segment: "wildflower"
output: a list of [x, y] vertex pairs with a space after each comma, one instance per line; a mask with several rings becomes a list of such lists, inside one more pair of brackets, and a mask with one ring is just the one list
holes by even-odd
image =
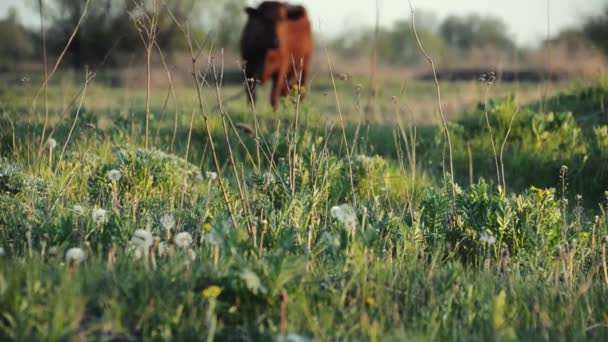
[[73, 247], [68, 250], [65, 257], [66, 259], [66, 263], [70, 265], [77, 264], [79, 264], [84, 261], [86, 257], [85, 253], [82, 249], [77, 247]]
[[213, 228], [211, 224], [209, 223], [204, 223], [201, 228], [202, 231], [206, 233], [210, 232], [212, 229]]
[[136, 247], [144, 247], [141, 249], [147, 250], [153, 243], [154, 239], [151, 233], [145, 230], [141, 229], [137, 229], [133, 234], [131, 241]]
[[110, 181], [120, 181], [121, 177], [122, 179], [122, 174], [119, 170], [115, 169], [113, 169], [108, 172], [108, 177]]
[[266, 289], [262, 283], [259, 277], [252, 271], [248, 269], [246, 269], [241, 272], [240, 277], [245, 283], [246, 286], [252, 293], [256, 295], [259, 293], [266, 293]]
[[312, 342], [313, 340], [312, 338], [302, 335], [292, 333], [290, 334], [284, 335], [280, 335], [277, 337], [277, 341], [280, 342]]
[[216, 285], [212, 285], [206, 288], [202, 291], [202, 295], [205, 299], [216, 298], [221, 294], [222, 290], [222, 288]]
[[340, 222], [346, 226], [356, 225], [357, 221], [356, 215], [354, 209], [350, 205], [346, 204], [341, 204], [343, 205], [331, 207], [330, 211], [331, 215], [335, 218]]
[[57, 145], [57, 141], [53, 138], [48, 138], [47, 143], [46, 141], [47, 146], [51, 149], [55, 149]]
[[176, 235], [174, 239], [175, 245], [181, 248], [185, 248], [189, 247], [192, 243], [193, 239], [191, 234], [187, 232], [181, 232]]
[[58, 247], [56, 246], [51, 246], [50, 248], [49, 246], [48, 252], [49, 256], [54, 256], [58, 254]]
[[78, 215], [84, 215], [85, 208], [81, 205], [79, 204], [75, 204], [72, 209], [73, 209], [74, 213]]
[[106, 217], [107, 211], [103, 209], [99, 208], [97, 209], [95, 209], [92, 213], [92, 218], [95, 223], [95, 224], [100, 225], [106, 222]]
[[496, 238], [490, 233], [486, 233], [485, 231], [480, 234], [480, 241], [481, 241], [489, 245], [491, 245], [495, 243], [496, 242]]
[[366, 300], [366, 304], [369, 306], [374, 306], [376, 302], [375, 301], [374, 297], [370, 295], [371, 296], [367, 296]]
[[5, 249], [2, 247], [0, 247], [0, 257], [4, 256], [5, 254]]
[[212, 181], [217, 179], [218, 178], [218, 174], [216, 172], [210, 171], [206, 171], [205, 174], [206, 178]]
[[162, 243], [161, 241], [158, 247], [158, 255], [159, 257], [172, 256], [174, 252], [173, 247], [168, 243], [164, 241]]
[[174, 228], [175, 224], [175, 220], [173, 216], [174, 215], [168, 214], [166, 215], [164, 215], [160, 220], [161, 225], [167, 230], [170, 230]]
[[268, 185], [274, 183], [275, 179], [273, 174], [267, 171], [266, 171], [262, 174], [263, 182], [264, 184]]

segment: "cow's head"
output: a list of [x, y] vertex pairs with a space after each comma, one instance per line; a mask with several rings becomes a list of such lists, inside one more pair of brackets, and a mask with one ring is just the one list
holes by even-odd
[[261, 47], [267, 49], [277, 49], [280, 45], [280, 40], [277, 31], [277, 27], [282, 23], [291, 20], [298, 20], [307, 14], [303, 6], [299, 6], [289, 5], [283, 2], [273, 1], [265, 1], [256, 8], [246, 7], [244, 11], [248, 14], [248, 18], [253, 27], [255, 27], [255, 37], [258, 43], [262, 45]]

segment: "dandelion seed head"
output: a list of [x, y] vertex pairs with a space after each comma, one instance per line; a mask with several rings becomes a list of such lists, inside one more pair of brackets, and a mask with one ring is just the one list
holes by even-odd
[[192, 235], [190, 233], [186, 232], [181, 232], [177, 234], [176, 233], [174, 240], [176, 246], [182, 248], [189, 248], [193, 241]]
[[57, 145], [57, 141], [53, 138], [48, 138], [46, 143], [49, 148], [51, 149], [55, 149]]
[[212, 181], [217, 179], [218, 177], [218, 176], [217, 172], [211, 171], [206, 171], [205, 174], [206, 178]]
[[6, 253], [4, 248], [2, 247], [0, 247], [0, 257], [5, 256]]
[[110, 181], [120, 181], [121, 177], [122, 179], [122, 174], [119, 170], [115, 169], [113, 169], [108, 172], [108, 177]]
[[168, 214], [166, 215], [164, 215], [160, 220], [161, 225], [166, 229], [169, 230], [173, 229], [175, 226], [175, 220], [173, 216], [174, 215]]
[[164, 241], [162, 243], [161, 241], [158, 247], [158, 255], [159, 257], [172, 256], [174, 251], [173, 252], [173, 247], [168, 243]]
[[195, 261], [196, 259], [196, 253], [191, 247], [188, 251], [188, 257], [189, 257], [191, 261]]
[[85, 209], [82, 205], [78, 204], [75, 204], [72, 209], [73, 209], [74, 213], [78, 215], [84, 215]]
[[143, 229], [138, 229], [134, 231], [134, 232], [131, 239], [131, 243], [138, 247], [148, 248], [153, 244], [154, 238], [152, 234], [150, 232]]
[[491, 234], [484, 231], [480, 235], [480, 241], [481, 241], [489, 245], [491, 245], [495, 243], [496, 242], [496, 238]]
[[67, 250], [65, 258], [67, 263], [69, 265], [75, 264], [79, 264], [85, 260], [86, 256], [84, 250], [78, 247], [74, 247]]
[[106, 221], [107, 211], [104, 209], [98, 208], [92, 211], [92, 218], [96, 225], [100, 225], [105, 223]]

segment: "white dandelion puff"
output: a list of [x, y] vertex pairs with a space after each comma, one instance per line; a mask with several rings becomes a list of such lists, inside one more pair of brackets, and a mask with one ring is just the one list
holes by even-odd
[[188, 255], [191, 260], [194, 261], [196, 260], [196, 253], [191, 247], [188, 251]]
[[142, 247], [145, 251], [146, 250], [153, 244], [154, 239], [151, 233], [143, 229], [137, 229], [133, 234], [131, 239], [131, 243], [138, 247]]
[[291, 333], [292, 334], [287, 334], [284, 336], [280, 335], [277, 337], [277, 341], [280, 342], [311, 342], [314, 340], [313, 339], [307, 336]]
[[115, 169], [113, 169], [108, 172], [108, 177], [110, 181], [120, 181], [121, 177], [122, 179], [122, 174], [119, 170]]
[[181, 232], [177, 234], [176, 234], [174, 239], [175, 245], [181, 248], [189, 248], [192, 243], [193, 239], [191, 234], [187, 232]]
[[48, 138], [46, 143], [49, 148], [51, 149], [55, 149], [57, 145], [57, 141], [53, 138]]
[[205, 174], [206, 178], [212, 181], [218, 178], [218, 174], [216, 172], [210, 171], [206, 171]]
[[330, 209], [330, 214], [340, 222], [346, 226], [351, 226], [357, 224], [357, 220], [355, 211], [349, 204], [343, 204], [339, 206], [335, 206]]
[[491, 234], [484, 231], [480, 235], [480, 241], [481, 241], [489, 245], [491, 245], [495, 243], [496, 242], [496, 238]]
[[74, 247], [69, 249], [66, 253], [66, 254], [65, 258], [68, 265], [79, 264], [85, 260], [86, 256], [86, 255], [83, 249], [76, 247]]
[[166, 215], [164, 215], [160, 220], [161, 225], [166, 229], [169, 230], [173, 229], [175, 225], [175, 220], [173, 216], [174, 215], [168, 214]]
[[0, 257], [4, 256], [6, 253], [4, 248], [2, 247], [0, 247]]
[[92, 218], [96, 225], [100, 225], [105, 223], [106, 221], [107, 211], [104, 209], [98, 208], [92, 211]]
[[161, 241], [158, 247], [158, 256], [161, 257], [165, 257], [165, 256], [169, 257], [173, 255], [174, 253], [173, 247], [168, 243], [164, 241], [162, 243]]
[[81, 216], [84, 215], [85, 209], [82, 205], [78, 204], [75, 204], [72, 209], [74, 213]]

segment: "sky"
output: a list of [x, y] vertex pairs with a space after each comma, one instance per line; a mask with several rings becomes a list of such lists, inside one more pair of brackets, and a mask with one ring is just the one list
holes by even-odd
[[[484, 15], [491, 15], [502, 18], [507, 24], [509, 28], [509, 35], [519, 44], [529, 46], [536, 45], [542, 39], [547, 37], [547, 7], [550, 20], [549, 31], [554, 34], [565, 28], [576, 27], [587, 16], [597, 14], [604, 5], [608, 4], [608, 0], [411, 0], [416, 13], [430, 12], [434, 13], [439, 21], [449, 15], [463, 15], [474, 12]], [[325, 35], [332, 36], [345, 32], [355, 30], [362, 25], [374, 26], [376, 15], [376, 0], [291, 0], [307, 7], [315, 29]], [[388, 27], [397, 20], [407, 19], [410, 15], [408, 0], [378, 0], [380, 26]], [[5, 17], [9, 7], [16, 7], [19, 11], [21, 19], [29, 25], [38, 25], [37, 17], [26, 4], [29, 0], [0, 0], [0, 17]], [[261, 0], [247, 0], [248, 4], [253, 5], [258, 4]]]

